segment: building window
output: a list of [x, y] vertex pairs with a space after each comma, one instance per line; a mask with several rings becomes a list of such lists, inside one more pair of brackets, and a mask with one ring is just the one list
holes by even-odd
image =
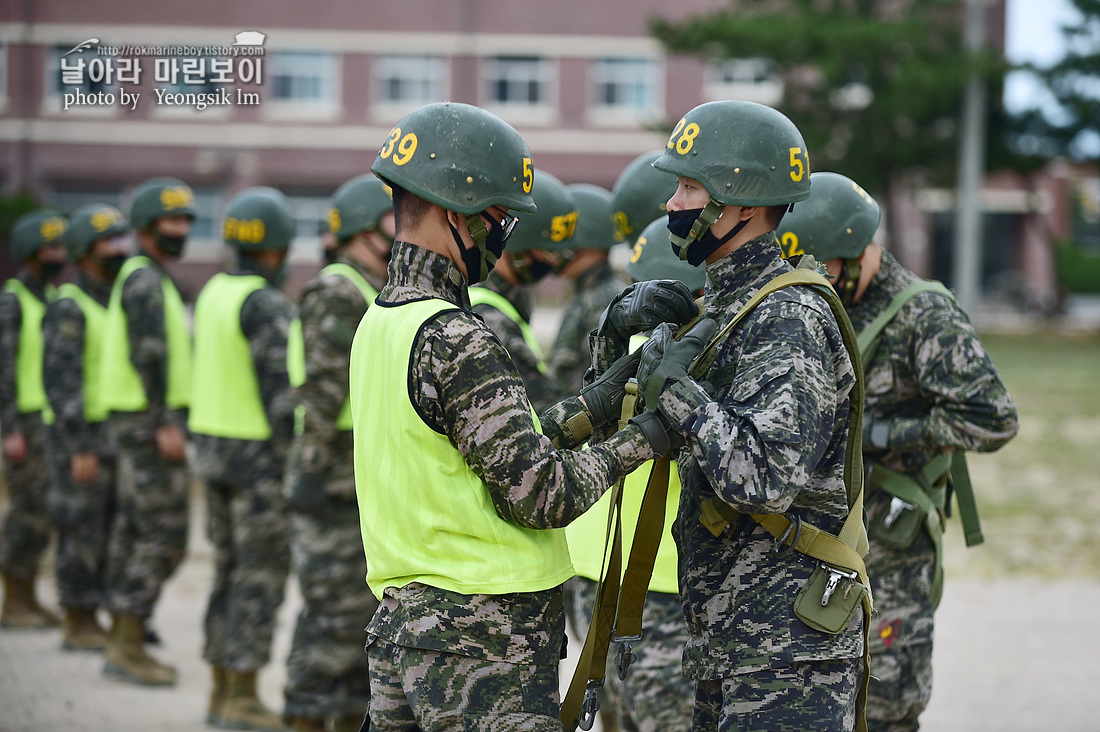
[[620, 58], [595, 60], [591, 68], [591, 77], [595, 93], [595, 102], [594, 106], [622, 110], [647, 112], [653, 110], [657, 103], [657, 65], [654, 60], [642, 58]]
[[323, 52], [279, 52], [271, 55], [271, 85], [275, 102], [305, 105], [329, 106], [337, 103], [337, 60], [334, 54]]
[[783, 83], [770, 60], [762, 58], [746, 58], [744, 59], [728, 59], [710, 63], [707, 67], [705, 75], [704, 96], [709, 101], [731, 99], [750, 101], [774, 106], [781, 101], [783, 93]]
[[434, 56], [380, 56], [373, 62], [375, 85], [378, 90], [377, 101], [382, 104], [419, 105], [444, 100], [443, 81], [445, 67], [442, 59]]
[[551, 67], [547, 60], [537, 57], [513, 57], [496, 57], [490, 62], [489, 75], [489, 98], [492, 103], [503, 105], [528, 106], [546, 105], [549, 101], [549, 91]]

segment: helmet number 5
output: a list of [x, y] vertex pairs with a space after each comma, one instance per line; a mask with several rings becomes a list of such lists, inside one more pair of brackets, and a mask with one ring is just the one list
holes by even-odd
[[523, 178], [522, 189], [524, 193], [530, 193], [532, 189], [534, 175], [532, 165], [532, 159], [528, 157], [523, 157]]
[[[805, 174], [808, 163], [808, 155], [803, 154], [801, 147], [792, 147], [789, 149], [791, 170], [790, 175], [791, 180], [797, 182], [802, 180]], [[802, 155], [806, 158], [806, 162], [799, 158], [798, 155]]]

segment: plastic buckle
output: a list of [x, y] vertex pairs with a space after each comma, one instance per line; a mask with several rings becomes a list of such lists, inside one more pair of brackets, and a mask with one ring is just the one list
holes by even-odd
[[597, 689], [603, 685], [602, 680], [590, 680], [587, 687], [582, 705], [582, 710], [578, 720], [578, 725], [581, 730], [591, 730], [594, 724], [600, 705], [597, 693]]
[[[774, 550], [778, 557], [782, 557], [787, 555], [794, 550], [797, 545], [801, 535], [802, 523], [800, 516], [795, 513], [790, 516], [788, 526], [782, 535], [774, 539]], [[794, 537], [789, 546], [784, 546], [792, 531], [794, 531]]]
[[633, 636], [613, 636], [612, 641], [619, 643], [618, 652], [616, 657], [617, 673], [620, 680], [625, 680], [628, 674], [630, 665], [636, 663], [638, 659], [636, 654], [632, 650], [631, 642], [636, 642], [641, 640], [644, 635], [644, 630], [642, 634]]

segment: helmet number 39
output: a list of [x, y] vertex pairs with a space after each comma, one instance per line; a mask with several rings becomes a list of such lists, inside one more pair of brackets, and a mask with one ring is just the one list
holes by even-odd
[[667, 148], [671, 149], [675, 149], [678, 154], [685, 155], [693, 148], [695, 138], [700, 134], [700, 129], [699, 125], [693, 122], [685, 125], [686, 118], [681, 118], [674, 129], [667, 144]]
[[393, 155], [392, 162], [396, 165], [400, 166], [409, 162], [414, 155], [418, 144], [418, 139], [415, 133], [410, 132], [402, 136], [402, 128], [394, 127], [383, 148], [379, 151], [379, 155], [383, 160]]

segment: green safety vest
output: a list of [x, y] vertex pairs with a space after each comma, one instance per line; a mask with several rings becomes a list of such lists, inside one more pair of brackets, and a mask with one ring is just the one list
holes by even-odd
[[[19, 303], [21, 311], [21, 324], [18, 351], [16, 355], [16, 406], [20, 414], [42, 412], [43, 423], [50, 424], [53, 420], [53, 413], [49, 406], [43, 383], [43, 352], [42, 324], [47, 304], [31, 291], [22, 281], [13, 278], [6, 281], [3, 290], [14, 294]], [[55, 291], [53, 286], [46, 285], [46, 301], [54, 299]]]
[[521, 316], [516, 308], [505, 297], [494, 291], [482, 286], [469, 287], [469, 294], [472, 306], [483, 304], [495, 308], [518, 325], [521, 331], [523, 339], [537, 360], [537, 368], [542, 373], [546, 373], [547, 369], [541, 349], [531, 327]]
[[[288, 337], [287, 353], [288, 357], [288, 373], [292, 387], [299, 387], [306, 382], [306, 370], [303, 333], [300, 319], [296, 317], [292, 320]], [[318, 276], [340, 275], [352, 282], [362, 294], [368, 307], [378, 295], [378, 291], [353, 267], [345, 263], [335, 262], [322, 269]], [[337, 430], [348, 431], [352, 430], [352, 419], [349, 399], [345, 399], [337, 418]], [[302, 408], [299, 404], [295, 413], [296, 421], [295, 430], [296, 434], [301, 434]]]
[[[107, 411], [132, 412], [145, 411], [149, 405], [143, 384], [131, 360], [128, 316], [122, 305], [122, 293], [126, 282], [136, 270], [157, 265], [147, 257], [139, 255], [128, 258], [115, 280], [107, 309], [103, 340], [103, 351], [100, 376], [103, 406]], [[167, 376], [165, 404], [170, 409], [185, 408], [189, 405], [191, 384], [191, 343], [183, 301], [171, 278], [166, 273], [160, 272], [164, 304], [164, 322], [167, 345]]]
[[99, 389], [103, 339], [107, 309], [84, 290], [74, 283], [65, 283], [59, 287], [59, 299], [70, 299], [74, 301], [83, 314], [85, 320], [82, 373], [83, 410], [85, 421], [90, 424], [98, 423], [104, 421], [108, 415]]
[[260, 275], [232, 275], [224, 272], [213, 275], [200, 294], [195, 305], [195, 352], [194, 377], [197, 387], [191, 399], [188, 427], [194, 433], [226, 438], [253, 440], [268, 440], [272, 433], [262, 399], [248, 340], [241, 329], [241, 310], [247, 296], [269, 285]]
[[412, 402], [408, 382], [413, 346], [422, 326], [439, 313], [457, 308], [444, 300], [430, 298], [395, 306], [377, 305], [368, 309], [358, 328], [351, 351], [350, 390], [356, 448], [354, 452], [355, 480], [370, 590], [380, 599], [386, 587], [399, 587], [416, 582], [464, 594], [500, 594], [541, 591], [558, 586], [574, 574], [562, 529], [536, 530], [512, 524], [498, 516], [487, 487], [444, 433], [435, 431], [425, 423]]

